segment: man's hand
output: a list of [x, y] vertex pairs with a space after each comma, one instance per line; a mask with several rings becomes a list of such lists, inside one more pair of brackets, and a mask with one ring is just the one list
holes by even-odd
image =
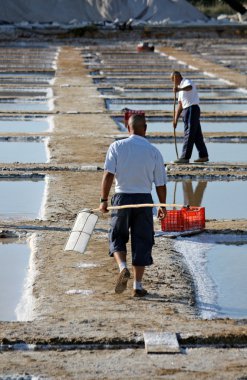
[[176, 93], [180, 91], [180, 88], [176, 86], [173, 87], [173, 92]]
[[173, 128], [176, 129], [177, 125], [177, 121], [173, 121]]
[[101, 202], [99, 206], [99, 210], [103, 213], [107, 213], [110, 211], [106, 208], [108, 207], [108, 202], [106, 201], [102, 202]]
[[167, 215], [167, 211], [165, 207], [159, 207], [158, 209], [157, 216], [159, 220], [163, 220], [166, 216]]

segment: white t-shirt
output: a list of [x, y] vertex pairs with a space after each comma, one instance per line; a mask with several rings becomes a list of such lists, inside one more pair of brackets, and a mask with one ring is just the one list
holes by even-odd
[[192, 86], [192, 90], [188, 91], [179, 91], [178, 100], [179, 101], [182, 103], [182, 108], [184, 109], [192, 105], [198, 105], [199, 103], [199, 99], [197, 91], [196, 86], [191, 80], [184, 78], [181, 82], [179, 86], [177, 87], [182, 88], [189, 86]]
[[106, 157], [104, 168], [107, 171], [115, 175], [115, 193], [151, 193], [153, 183], [157, 186], [163, 186], [166, 182], [166, 173], [163, 158], [159, 150], [149, 143], [146, 138], [136, 135], [132, 135], [125, 139], [116, 141], [110, 145]]

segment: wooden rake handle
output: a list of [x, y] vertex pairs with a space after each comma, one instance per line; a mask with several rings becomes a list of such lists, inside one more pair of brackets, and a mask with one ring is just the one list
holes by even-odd
[[[177, 143], [176, 136], [176, 132], [175, 128], [173, 128], [174, 138], [175, 147], [177, 159], [179, 158], [178, 153]], [[174, 92], [174, 96], [173, 109], [173, 122], [175, 122], [175, 118], [176, 102], [176, 92]]]
[[[171, 204], [159, 203], [157, 204], [132, 204], [128, 205], [114, 206], [110, 206], [106, 208], [109, 210], [117, 210], [131, 208], [135, 208], [152, 207], [184, 207], [184, 205], [176, 204]], [[99, 208], [97, 209], [92, 210], [93, 212], [98, 211], [100, 211]]]

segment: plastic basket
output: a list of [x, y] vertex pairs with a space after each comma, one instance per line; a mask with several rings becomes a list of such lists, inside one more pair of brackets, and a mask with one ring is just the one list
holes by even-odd
[[177, 232], [182, 231], [201, 230], [205, 228], [205, 207], [184, 207], [179, 210], [167, 210], [167, 215], [165, 219], [161, 221], [161, 227], [162, 231]]
[[124, 116], [124, 120], [126, 128], [127, 126], [128, 120], [132, 115], [137, 114], [144, 116], [145, 116], [145, 112], [144, 111], [134, 110], [127, 110], [126, 112], [125, 110]]

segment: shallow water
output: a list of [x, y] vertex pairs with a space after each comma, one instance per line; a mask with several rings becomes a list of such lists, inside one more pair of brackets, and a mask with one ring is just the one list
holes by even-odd
[[[103, 83], [111, 84], [115, 84], [118, 86], [123, 84], [127, 84], [131, 85], [136, 83], [145, 85], [147, 84], [151, 84], [158, 83], [164, 85], [165, 85], [170, 88], [171, 88], [171, 80], [166, 77], [161, 78], [151, 77], [153, 78], [137, 77], [120, 77], [94, 78], [92, 76], [93, 83], [98, 84], [105, 84]], [[216, 86], [222, 85], [226, 83], [226, 81], [222, 79], [207, 78], [207, 79], [202, 78], [200, 79], [194, 79], [195, 84], [200, 85], [206, 85], [204, 86], [218, 85]]]
[[0, 163], [12, 163], [16, 162], [27, 163], [43, 163], [47, 162], [47, 153], [46, 144], [45, 140], [43, 141], [26, 142], [20, 141], [0, 141]]
[[25, 101], [19, 100], [21, 101], [5, 102], [0, 101], [0, 111], [3, 112], [12, 112], [10, 111], [18, 112], [16, 111], [27, 112], [49, 111], [53, 108], [51, 102], [45, 101]]
[[17, 316], [15, 310], [21, 298], [24, 286], [24, 282], [27, 274], [30, 252], [29, 247], [25, 244], [20, 244], [17, 239], [14, 244], [12, 239], [0, 239], [0, 321], [17, 321]]
[[[247, 119], [244, 121], [230, 121], [229, 120], [215, 121], [201, 120], [201, 124], [203, 132], [247, 132]], [[147, 118], [147, 133], [152, 132], [172, 132], [173, 134], [172, 120], [157, 121], [157, 120], [153, 121], [152, 119]], [[118, 118], [113, 118], [118, 126], [119, 130], [123, 131], [127, 131], [122, 120], [124, 118], [120, 118], [116, 117]], [[183, 125], [182, 121], [179, 121], [177, 129], [178, 133], [183, 131]]]
[[209, 251], [207, 256], [208, 260], [208, 270], [209, 274], [214, 280], [216, 286], [217, 296], [217, 304], [220, 309], [219, 311], [219, 315], [230, 316], [234, 318], [247, 317], [247, 278], [246, 274], [247, 262], [247, 244], [243, 245], [231, 244], [217, 244], [214, 248]]
[[20, 72], [14, 71], [12, 72], [0, 72], [0, 78], [13, 77], [37, 77], [50, 78], [54, 77], [55, 73], [56, 72], [50, 71], [39, 71], [35, 72], [31, 71], [24, 71]]
[[[247, 205], [246, 201], [247, 185], [247, 181], [228, 181], [220, 180], [216, 181], [198, 180], [193, 181], [188, 179], [181, 181], [168, 181], [167, 186], [167, 203], [172, 203], [205, 207], [206, 219], [225, 219], [229, 220], [234, 219], [245, 219], [247, 214]], [[153, 197], [155, 203], [158, 203], [158, 199], [155, 191], [152, 191]], [[224, 193], [224, 199], [222, 198]]]
[[40, 133], [49, 131], [52, 127], [52, 119], [48, 117], [13, 117], [0, 117], [0, 133], [35, 133]]
[[13, 219], [17, 218], [24, 219], [33, 219], [41, 217], [41, 210], [45, 187], [45, 183], [44, 178], [35, 180], [13, 179], [5, 180], [7, 179], [0, 179], [0, 219]]
[[[101, 75], [105, 76], [109, 76], [113, 77], [118, 76], [118, 77], [125, 76], [155, 76], [164, 76], [168, 78], [170, 78], [171, 72], [171, 70], [157, 69], [155, 71], [155, 66], [153, 66], [153, 70], [147, 71], [142, 71], [143, 69], [143, 65], [139, 66], [137, 70], [128, 71], [127, 69], [125, 70], [118, 71], [112, 70], [103, 70], [105, 69], [99, 70], [95, 70], [90, 72], [90, 75], [95, 76]], [[201, 78], [207, 77], [204, 73], [198, 72], [194, 72], [191, 71], [187, 72], [183, 72], [184, 76], [197, 77], [203, 77]]]
[[20, 86], [24, 86], [26, 85], [36, 87], [37, 85], [42, 86], [52, 84], [53, 80], [53, 78], [47, 77], [33, 77], [35, 78], [27, 77], [22, 77], [18, 78], [14, 77], [9, 77], [4, 78], [0, 78], [0, 81], [2, 85], [15, 85], [19, 87]]
[[200, 313], [203, 318], [228, 317], [233, 318], [247, 318], [247, 278], [246, 274], [247, 258], [247, 238], [242, 238], [235, 235], [207, 235], [203, 234], [196, 237], [188, 238], [178, 238], [175, 244], [175, 248], [182, 252], [186, 260], [188, 266], [193, 276], [196, 289], [197, 300], [197, 304]]
[[[171, 111], [172, 113], [174, 107], [172, 102], [158, 101], [148, 99], [143, 101], [131, 99], [126, 99], [126, 100], [117, 98], [119, 99], [105, 99], [106, 108], [112, 111], [121, 111], [124, 107], [130, 108], [134, 110], [150, 110]], [[240, 111], [245, 112], [247, 108], [247, 100], [245, 103], [235, 102], [232, 99], [228, 102], [224, 101], [220, 102], [210, 103], [206, 103], [202, 101], [200, 103], [200, 107], [202, 112], [235, 112]]]
[[[124, 97], [129, 98], [135, 97], [144, 98], [152, 98], [153, 96], [158, 97], [171, 98], [173, 101], [173, 94], [171, 90], [167, 89], [144, 89], [146, 88], [138, 89], [139, 88], [133, 89], [126, 89], [119, 87], [113, 88], [108, 89], [107, 88], [103, 89], [98, 89], [102, 95], [112, 95]], [[247, 91], [240, 90], [234, 89], [214, 89], [216, 90], [210, 89], [200, 89], [199, 93], [200, 99], [207, 98], [219, 98], [225, 97], [238, 98], [242, 98], [247, 99]]]
[[[210, 161], [215, 162], [239, 162], [239, 163], [243, 162], [247, 162], [247, 146], [245, 143], [211, 142], [206, 142], [208, 152]], [[153, 139], [150, 139], [150, 141], [154, 146], [158, 148], [162, 155], [163, 155], [164, 161], [168, 163], [176, 159], [175, 147], [174, 143], [162, 142], [157, 142]], [[198, 158], [198, 155], [196, 147], [193, 147], [192, 157], [190, 161], [193, 162], [193, 160]], [[177, 145], [179, 156], [182, 152], [182, 143], [178, 141]]]
[[14, 87], [16, 88], [0, 88], [0, 97], [4, 96], [19, 97], [36, 97], [45, 98], [52, 97], [52, 93], [51, 89], [45, 88], [34, 88], [36, 89], [30, 88], [20, 88]]

